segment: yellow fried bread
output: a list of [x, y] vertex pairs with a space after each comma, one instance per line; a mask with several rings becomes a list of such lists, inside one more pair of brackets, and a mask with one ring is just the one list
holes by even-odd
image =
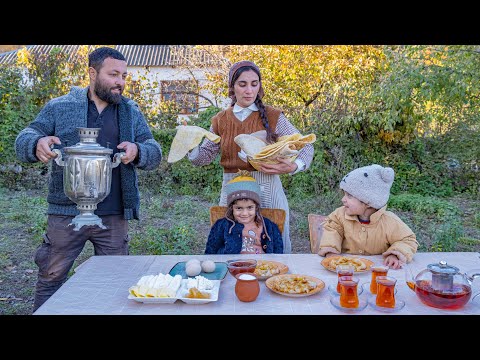
[[205, 137], [211, 141], [217, 143], [220, 141], [220, 136], [217, 135], [200, 127], [196, 126], [188, 125], [181, 125], [177, 127], [177, 131], [175, 136], [172, 142], [168, 157], [168, 163], [173, 163], [182, 159], [187, 153], [198, 145], [199, 145], [203, 138]]
[[332, 258], [332, 259], [329, 264], [329, 267], [333, 270], [335, 270], [337, 265], [351, 265], [355, 267], [355, 271], [359, 271], [366, 270], [367, 268], [367, 264], [363, 261], [361, 259], [352, 257], [341, 256], [337, 258]]
[[293, 276], [283, 277], [275, 280], [273, 284], [273, 288], [278, 291], [290, 294], [307, 294], [309, 293], [317, 288], [317, 284], [313, 281], [308, 280], [306, 277], [301, 276], [297, 276], [291, 275]]

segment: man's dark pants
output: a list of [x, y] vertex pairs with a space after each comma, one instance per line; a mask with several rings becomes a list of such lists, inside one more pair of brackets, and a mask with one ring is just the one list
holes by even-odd
[[73, 218], [72, 216], [48, 215], [47, 230], [43, 237], [43, 242], [37, 249], [35, 255], [35, 262], [39, 269], [33, 311], [37, 310], [45, 301], [57, 291], [66, 280], [73, 263], [82, 251], [88, 239], [93, 243], [95, 255], [128, 255], [128, 221], [124, 219], [122, 215], [112, 215], [100, 216], [107, 229], [103, 229], [98, 226], [82, 226], [79, 231], [73, 231], [74, 226], [70, 224]]

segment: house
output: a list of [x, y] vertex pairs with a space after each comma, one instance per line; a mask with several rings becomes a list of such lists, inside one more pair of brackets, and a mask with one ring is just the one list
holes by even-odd
[[[181, 116], [194, 115], [211, 105], [223, 108], [228, 107], [228, 98], [217, 98], [207, 91], [203, 89], [206, 82], [206, 71], [215, 71], [215, 63], [208, 55], [189, 45], [115, 45], [114, 48], [121, 52], [126, 58], [128, 65], [128, 71], [132, 74], [133, 88], [142, 76], [158, 84], [158, 92], [154, 92], [152, 96], [159, 101], [173, 100], [180, 104]], [[25, 48], [32, 53], [47, 54], [54, 49], [59, 48], [67, 54], [71, 55], [78, 51], [82, 45], [30, 45]], [[18, 50], [0, 54], [0, 66], [16, 64]], [[203, 66], [187, 70], [183, 65], [193, 59], [201, 61]]]

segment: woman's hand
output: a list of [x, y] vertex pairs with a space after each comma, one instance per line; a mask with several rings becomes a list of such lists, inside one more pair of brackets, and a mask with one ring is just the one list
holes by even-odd
[[277, 157], [276, 160], [280, 162], [277, 164], [262, 164], [260, 168], [260, 171], [267, 174], [288, 174], [293, 172], [297, 169], [298, 165], [294, 162], [292, 162], [287, 158], [281, 157]]

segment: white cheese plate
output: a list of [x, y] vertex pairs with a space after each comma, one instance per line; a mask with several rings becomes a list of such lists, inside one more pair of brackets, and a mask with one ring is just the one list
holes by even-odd
[[182, 280], [182, 284], [177, 293], [177, 298], [185, 303], [190, 304], [204, 304], [216, 301], [218, 300], [219, 288], [222, 280], [209, 280], [214, 284], [213, 289], [209, 290], [201, 290], [201, 292], [208, 293], [210, 294], [210, 298], [206, 299], [196, 298], [186, 298], [185, 295], [188, 294], [187, 283], [188, 280]]
[[149, 304], [171, 304], [179, 300], [180, 300], [187, 304], [204, 304], [216, 301], [218, 300], [219, 289], [221, 281], [219, 280], [210, 280], [214, 284], [213, 289], [209, 290], [202, 290], [202, 292], [210, 293], [211, 297], [207, 299], [191, 298], [186, 298], [185, 295], [188, 294], [187, 284], [189, 279], [182, 279], [180, 288], [177, 291], [175, 297], [164, 297], [160, 298], [148, 297], [136, 297], [131, 294], [128, 295], [128, 298], [137, 302]]

